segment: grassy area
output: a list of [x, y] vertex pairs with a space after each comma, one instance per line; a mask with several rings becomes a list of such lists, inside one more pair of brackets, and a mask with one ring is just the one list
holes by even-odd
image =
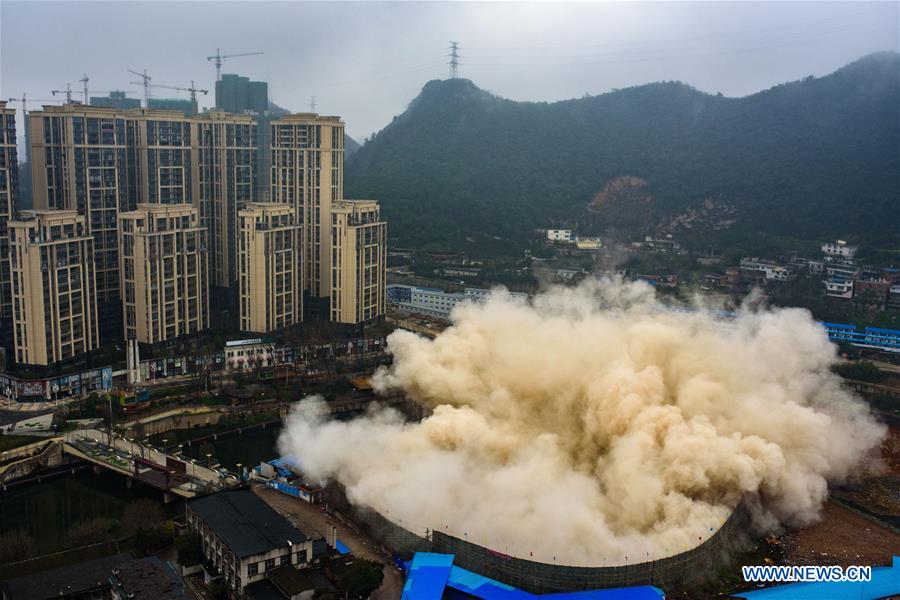
[[30, 436], [12, 435], [3, 434], [5, 435], [0, 435], [0, 451], [6, 451], [33, 443], [42, 441], [42, 438]]

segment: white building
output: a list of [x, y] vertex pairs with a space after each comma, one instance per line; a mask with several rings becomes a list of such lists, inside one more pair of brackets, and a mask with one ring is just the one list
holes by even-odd
[[571, 242], [575, 240], [575, 236], [573, 231], [565, 229], [548, 229], [546, 233], [548, 240], [553, 241], [567, 242]]
[[187, 529], [200, 536], [204, 556], [215, 576], [221, 576], [232, 597], [244, 598], [244, 587], [267, 578], [267, 573], [283, 566], [308, 567], [317, 559], [328, 554], [327, 542], [320, 536], [311, 538], [300, 531], [253, 492], [247, 489], [235, 489], [217, 493], [189, 501], [186, 507]]
[[276, 362], [274, 344], [270, 338], [255, 338], [242, 340], [228, 341], [225, 345], [225, 357], [227, 369], [231, 371], [247, 371], [259, 367], [273, 366]]
[[577, 248], [582, 249], [598, 249], [602, 247], [600, 238], [594, 237], [578, 237], [576, 243]]
[[764, 273], [767, 281], [788, 281], [792, 276], [792, 271], [787, 267], [755, 258], [742, 258], [740, 261], [740, 268], [749, 271], [756, 271]]
[[853, 297], [853, 290], [854, 284], [853, 280], [849, 280], [835, 277], [824, 281], [826, 289], [825, 296], [837, 298], [850, 299]]
[[829, 242], [822, 245], [821, 249], [823, 254], [830, 256], [838, 257], [850, 260], [854, 259], [858, 249], [858, 246], [849, 245], [845, 240], [837, 240], [834, 242]]
[[[450, 293], [438, 288], [427, 288], [398, 284], [389, 284], [387, 288], [388, 301], [395, 308], [409, 312], [443, 319], [447, 319], [455, 306], [462, 302], [469, 301], [483, 301], [491, 294], [492, 290], [477, 288], [465, 288], [464, 293]], [[527, 294], [519, 292], [508, 292], [513, 297], [527, 300]]]

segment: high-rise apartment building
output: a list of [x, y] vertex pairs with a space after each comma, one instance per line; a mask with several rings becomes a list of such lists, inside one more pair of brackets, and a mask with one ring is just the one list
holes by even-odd
[[294, 207], [297, 219], [304, 229], [304, 288], [310, 299], [308, 310], [327, 316], [327, 303], [332, 290], [330, 279], [331, 269], [331, 214], [333, 203], [343, 198], [344, 140], [344, 123], [339, 117], [321, 116], [311, 113], [300, 113], [286, 116], [271, 122], [271, 153], [272, 161], [271, 201], [289, 204]]
[[13, 219], [18, 201], [18, 166], [15, 109], [7, 107], [6, 101], [0, 101], [0, 331], [3, 346], [12, 342], [10, 330], [11, 320], [11, 284], [10, 265], [8, 260], [9, 250], [8, 223]]
[[385, 314], [386, 304], [387, 225], [380, 218], [380, 209], [376, 200], [340, 200], [333, 204], [331, 212], [331, 266], [330, 321], [352, 324], [373, 322]]
[[208, 327], [208, 297], [206, 231], [200, 224], [197, 209], [187, 204], [140, 204], [135, 211], [120, 213], [119, 218], [121, 246], [120, 270], [125, 339], [150, 344], [171, 340], [179, 336], [196, 333]]
[[118, 266], [117, 217], [120, 212], [132, 210], [140, 203], [192, 203], [197, 194], [197, 179], [192, 176], [191, 121], [175, 111], [130, 110], [68, 104], [61, 106], [45, 106], [43, 110], [29, 113], [32, 151], [32, 182], [35, 209], [73, 209], [83, 215], [89, 232], [94, 238], [98, 303], [105, 322], [117, 323], [120, 304]]
[[111, 91], [108, 96], [96, 97], [92, 96], [89, 103], [91, 106], [124, 109], [132, 109], [141, 107], [141, 101], [136, 98], [128, 98], [125, 91]]
[[269, 107], [267, 82], [253, 81], [246, 77], [233, 74], [223, 74], [215, 86], [215, 100], [216, 108], [233, 114], [250, 114], [256, 119], [258, 126], [256, 164], [257, 179], [255, 197], [256, 201], [268, 201], [270, 189], [269, 185], [270, 169], [270, 129], [269, 124], [272, 117]]
[[304, 263], [302, 259], [302, 227], [297, 223], [294, 208], [284, 203], [250, 203], [240, 213], [239, 257], [240, 273], [239, 281], [240, 299], [240, 327], [242, 331], [264, 333], [301, 322], [303, 313], [302, 270]]
[[12, 299], [15, 358], [19, 364], [46, 365], [70, 359], [99, 347], [99, 336], [93, 253], [94, 240], [87, 231], [86, 218], [73, 210], [23, 211], [9, 225], [10, 246], [9, 259], [12, 278]]
[[255, 199], [254, 193], [257, 175], [257, 122], [249, 115], [236, 115], [218, 111], [206, 113], [194, 119], [197, 130], [196, 141], [198, 150], [196, 170], [199, 177], [199, 189], [197, 200], [201, 224], [208, 230], [210, 284], [219, 288], [237, 289], [237, 271], [235, 267], [237, 254], [238, 212]]
[[86, 216], [88, 229], [94, 237], [98, 294], [103, 320], [113, 328], [104, 333], [116, 338], [121, 330], [117, 230], [117, 214], [134, 210], [138, 204], [193, 204], [199, 211], [201, 224], [209, 230], [211, 281], [215, 286], [237, 288], [233, 265], [236, 255], [237, 211], [254, 198], [257, 170], [257, 129], [253, 117], [215, 112], [189, 117], [179, 112], [144, 109], [125, 110], [71, 104], [60, 107], [49, 106], [30, 114], [35, 206], [39, 208], [74, 208]]

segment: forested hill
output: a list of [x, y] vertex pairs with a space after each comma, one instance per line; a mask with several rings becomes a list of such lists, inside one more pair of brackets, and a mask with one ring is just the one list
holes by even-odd
[[881, 240], [897, 232], [900, 185], [900, 55], [892, 52], [869, 55], [829, 75], [783, 84], [744, 98], [705, 94], [680, 82], [654, 83], [584, 98], [551, 103], [516, 102], [494, 96], [465, 79], [430, 81], [407, 109], [347, 160], [347, 196], [380, 199], [395, 243], [421, 245], [433, 243], [459, 248], [482, 239], [506, 239], [524, 245], [532, 228], [566, 226], [597, 233], [615, 229], [630, 235], [660, 230], [678, 232], [686, 238], [708, 236], [724, 242], [762, 233], [805, 239], [840, 237]]

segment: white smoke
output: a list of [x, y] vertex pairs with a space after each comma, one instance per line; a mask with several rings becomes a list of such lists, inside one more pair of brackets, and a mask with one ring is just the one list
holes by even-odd
[[340, 481], [352, 503], [370, 507], [418, 534], [435, 528], [499, 551], [541, 561], [575, 565], [614, 565], [677, 554], [710, 537], [745, 495], [756, 508], [757, 523], [799, 525], [816, 520], [830, 484], [843, 480], [885, 433], [863, 403], [853, 397], [830, 371], [836, 350], [804, 309], [744, 311], [725, 323], [704, 312], [665, 311], [647, 285], [589, 281], [575, 288], [555, 288], [525, 304], [500, 291], [483, 304], [462, 304], [453, 312], [453, 325], [432, 341], [401, 330], [387, 339], [395, 364], [375, 374], [377, 391], [401, 390], [434, 412], [420, 422], [407, 422], [393, 410], [378, 410], [346, 423], [324, 418], [318, 400], [304, 401], [290, 416], [280, 442], [281, 451], [295, 456], [312, 479]]

